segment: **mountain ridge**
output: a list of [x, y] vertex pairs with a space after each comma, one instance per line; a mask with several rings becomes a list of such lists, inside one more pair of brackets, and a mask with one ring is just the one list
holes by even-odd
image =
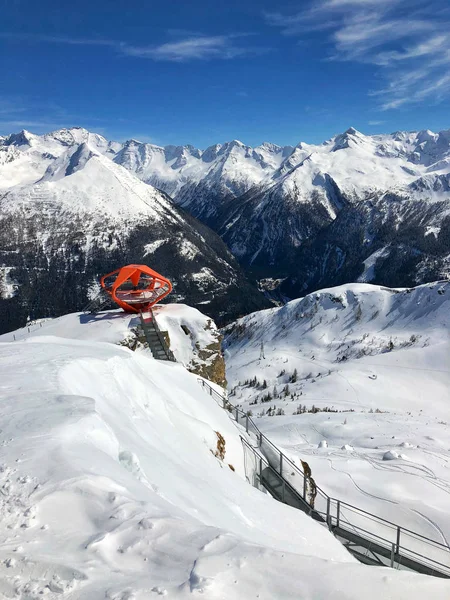
[[80, 310], [87, 302], [91, 291], [98, 288], [98, 277], [128, 263], [148, 262], [169, 277], [174, 285], [172, 300], [180, 301], [187, 300], [223, 322], [233, 313], [244, 314], [253, 304], [255, 308], [267, 306], [267, 301], [249, 282], [221, 239], [204, 225], [175, 205], [166, 194], [141, 181], [130, 172], [106, 157], [110, 146], [102, 137], [76, 130], [77, 140], [69, 131], [42, 138], [25, 134], [9, 139], [9, 143], [0, 147], [0, 155], [13, 157], [0, 163], [0, 180], [4, 184], [15, 183], [0, 191], [0, 315], [2, 332], [23, 325], [28, 317], [35, 318], [60, 315], [72, 310]]
[[292, 298], [317, 289], [370, 277], [370, 281], [377, 284], [410, 286], [450, 276], [450, 241], [447, 234], [450, 216], [450, 130], [409, 132], [405, 131], [367, 136], [352, 127], [317, 145], [301, 142], [295, 146], [281, 146], [267, 142], [253, 148], [237, 140], [212, 145], [202, 151], [189, 144], [161, 146], [130, 140], [124, 143], [111, 142], [102, 136], [81, 128], [65, 129], [39, 136], [23, 131], [0, 140], [0, 188], [8, 189], [31, 185], [55, 172], [62, 155], [85, 143], [106, 165], [123, 167], [142, 182], [170, 196], [175, 204], [217, 232], [243, 267], [255, 277], [283, 279], [280, 294]]

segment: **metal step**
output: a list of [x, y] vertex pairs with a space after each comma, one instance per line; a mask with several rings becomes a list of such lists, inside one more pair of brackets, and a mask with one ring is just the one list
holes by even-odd
[[173, 354], [168, 346], [163, 334], [160, 330], [153, 316], [151, 309], [150, 308], [151, 318], [144, 318], [143, 313], [140, 312], [141, 329], [146, 339], [149, 348], [154, 358], [158, 360], [175, 361], [174, 355]]
[[276, 499], [290, 506], [301, 510], [317, 520], [323, 521], [323, 518], [318, 514], [314, 516], [314, 511], [308, 503], [303, 498], [300, 493], [295, 490], [292, 486], [270, 467], [266, 467], [261, 474], [261, 483]]

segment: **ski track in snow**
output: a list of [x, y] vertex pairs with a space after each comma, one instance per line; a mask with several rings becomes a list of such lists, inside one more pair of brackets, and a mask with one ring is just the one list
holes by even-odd
[[[406, 291], [361, 284], [350, 284], [316, 292], [286, 305], [244, 317], [237, 322], [239, 329], [225, 329], [230, 400], [255, 414], [257, 426], [289, 456], [307, 458], [317, 484], [331, 496], [439, 541], [450, 539], [450, 521], [447, 508], [450, 497], [450, 437], [448, 420], [450, 331], [450, 284], [438, 281]], [[250, 385], [237, 385], [255, 376], [259, 382], [266, 378], [268, 392], [275, 386], [278, 396], [267, 403], [253, 403], [265, 392]], [[313, 404], [320, 409], [326, 406], [347, 412], [337, 413], [295, 414], [298, 402], [310, 409]], [[268, 407], [285, 410], [281, 416], [267, 416]], [[400, 456], [393, 460], [383, 460], [384, 455], [392, 451]], [[265, 360], [258, 360], [261, 341], [264, 342]], [[297, 382], [291, 383], [290, 377], [295, 367], [298, 371]], [[327, 440], [327, 448], [318, 447], [322, 440]], [[289, 388], [287, 397], [282, 393], [287, 383]], [[393, 339], [393, 350], [386, 350]], [[347, 361], [337, 360], [345, 354]]]

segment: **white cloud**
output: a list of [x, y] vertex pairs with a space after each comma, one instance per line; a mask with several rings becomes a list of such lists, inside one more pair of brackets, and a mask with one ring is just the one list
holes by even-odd
[[[13, 34], [0, 32], [0, 38], [15, 40], [21, 40], [38, 43], [48, 43], [85, 46], [97, 46], [110, 47], [120, 54], [131, 57], [146, 58], [158, 61], [183, 62], [193, 60], [231, 59], [246, 55], [256, 55], [268, 52], [269, 48], [247, 45], [237, 42], [238, 38], [247, 38], [249, 34], [231, 35], [206, 36], [199, 34], [193, 34], [185, 38], [157, 45], [151, 45], [137, 46], [121, 41], [91, 38], [78, 38], [28, 34]], [[174, 36], [179, 35], [183, 31], [169, 30], [169, 35]]]
[[380, 107], [384, 110], [399, 108], [411, 103], [438, 102], [450, 95], [450, 11], [441, 0], [320, 0], [309, 3], [307, 7], [293, 15], [285, 15], [278, 13], [265, 14], [267, 21], [280, 29], [283, 35], [294, 35], [306, 37], [311, 33], [320, 30], [324, 31], [327, 42], [331, 44], [333, 51], [328, 58], [334, 60], [355, 61], [378, 66], [387, 83], [383, 88], [369, 94], [378, 98]]
[[165, 43], [158, 46], [147, 46], [143, 47], [127, 46], [122, 46], [122, 52], [127, 55], [146, 58], [150, 58], [156, 61], [167, 61], [182, 62], [192, 60], [202, 60], [215, 58], [224, 59], [234, 58], [241, 55], [251, 52], [250, 48], [241, 47], [235, 44], [232, 36], [214, 36], [212, 37], [193, 37], [173, 42]]

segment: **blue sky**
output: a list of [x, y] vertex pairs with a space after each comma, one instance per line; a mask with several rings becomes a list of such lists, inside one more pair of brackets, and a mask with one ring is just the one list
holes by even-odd
[[79, 0], [75, 3], [64, 0], [0, 0], [0, 135], [25, 128], [37, 133], [77, 125], [102, 133], [108, 138], [122, 140], [132, 137], [160, 144], [192, 144], [200, 148], [234, 138], [254, 146], [266, 140], [281, 144], [322, 141], [352, 126], [366, 133], [429, 128], [435, 130], [450, 128], [450, 3], [446, 0], [246, 0], [153, 0]]

